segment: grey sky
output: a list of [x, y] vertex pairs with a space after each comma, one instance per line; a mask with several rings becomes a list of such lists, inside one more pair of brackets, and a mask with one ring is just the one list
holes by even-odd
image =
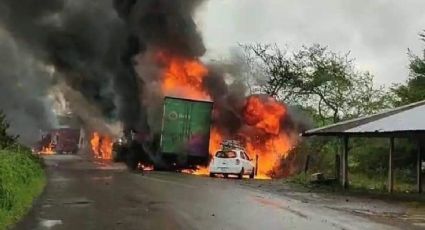
[[356, 59], [357, 66], [362, 70], [368, 70], [376, 76], [376, 83], [390, 86], [392, 83], [404, 81], [408, 75], [407, 67], [408, 63], [407, 49], [409, 48], [418, 54], [424, 45], [418, 38], [418, 33], [425, 28], [425, 0], [419, 0], [262, 0], [210, 0], [200, 10], [196, 16], [208, 50], [208, 56], [216, 58], [227, 54], [230, 48], [236, 46], [238, 42], [245, 43], [259, 42], [270, 43], [276, 43], [281, 46], [287, 45], [292, 49], [297, 49], [303, 44], [320, 43], [337, 52], [344, 52], [351, 51], [351, 56]]

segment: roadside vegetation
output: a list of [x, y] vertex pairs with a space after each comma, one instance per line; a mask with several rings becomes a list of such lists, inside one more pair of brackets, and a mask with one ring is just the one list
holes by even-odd
[[[359, 70], [349, 52], [345, 53], [336, 53], [318, 44], [303, 47], [295, 51], [288, 48], [283, 49], [271, 44], [249, 44], [241, 46], [243, 52], [238, 53], [238, 60], [242, 60], [242, 77], [252, 94], [259, 93], [264, 93], [275, 97], [289, 105], [296, 114], [295, 119], [303, 120], [305, 125], [302, 129], [325, 126], [349, 119], [365, 116], [389, 109], [419, 101], [425, 100], [425, 47], [422, 54], [416, 55], [408, 49], [407, 54], [410, 59], [409, 69], [410, 73], [405, 83], [396, 85], [374, 85], [374, 77], [371, 73]], [[350, 187], [381, 192], [386, 190], [388, 167], [389, 139], [380, 139], [354, 138], [350, 141], [349, 168]], [[286, 159], [282, 160], [283, 170], [272, 173], [278, 176], [292, 176], [292, 181], [303, 183], [309, 180], [309, 175], [320, 171], [327, 178], [335, 178], [337, 170], [335, 162], [340, 152], [340, 146], [338, 138], [312, 137], [302, 141]], [[399, 192], [408, 192], [414, 190], [415, 172], [416, 143], [406, 139], [396, 139], [395, 162], [395, 190]], [[425, 42], [425, 31], [420, 34], [420, 39]]]
[[0, 112], [0, 230], [5, 229], [9, 226], [17, 222], [28, 210], [31, 206], [34, 199], [41, 193], [46, 182], [41, 160], [37, 157], [31, 154], [31, 150], [15, 142], [17, 137], [8, 135], [6, 131], [9, 126], [5, 121], [5, 117]]

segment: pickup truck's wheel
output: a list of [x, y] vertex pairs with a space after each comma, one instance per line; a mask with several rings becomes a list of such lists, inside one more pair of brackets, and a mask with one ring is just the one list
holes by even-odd
[[210, 173], [209, 176], [211, 177], [215, 177], [215, 174], [214, 173]]
[[254, 167], [250, 175], [249, 176], [250, 179], [254, 179], [255, 175], [255, 169]]
[[244, 168], [242, 168], [241, 171], [238, 176], [238, 179], [242, 179], [244, 174]]

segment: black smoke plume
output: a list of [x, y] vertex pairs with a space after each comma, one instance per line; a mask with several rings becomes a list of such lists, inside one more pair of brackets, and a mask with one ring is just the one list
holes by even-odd
[[[137, 75], [134, 68], [136, 55], [142, 55], [149, 49], [161, 48], [182, 56], [199, 57], [206, 52], [191, 13], [204, 1], [196, 0], [116, 0], [112, 1], [102, 0], [91, 1], [75, 0], [71, 1], [59, 0], [47, 0], [40, 2], [29, 0], [2, 0], [0, 4], [0, 31], [5, 30], [4, 34], [0, 33], [0, 38], [5, 39], [6, 35], [13, 39], [19, 49], [24, 50], [25, 58], [37, 59], [38, 65], [29, 65], [21, 58], [4, 61], [0, 64], [16, 69], [31, 69], [31, 77], [20, 74], [19, 79], [13, 74], [1, 72], [0, 77], [1, 86], [8, 89], [0, 91], [0, 98], [6, 98], [6, 94], [14, 95], [13, 100], [21, 109], [12, 108], [2, 99], [0, 106], [10, 117], [23, 117], [25, 122], [12, 122], [12, 127], [18, 127], [18, 123], [23, 124], [18, 133], [32, 132], [36, 129], [45, 129], [56, 125], [53, 120], [46, 119], [52, 110], [45, 106], [43, 100], [49, 95], [49, 88], [65, 86], [63, 92], [70, 105], [75, 115], [80, 117], [85, 125], [98, 123], [89, 119], [98, 119], [99, 115], [107, 122], [121, 121], [125, 127], [148, 130], [146, 109], [142, 98], [146, 77]], [[88, 111], [97, 111], [92, 117], [82, 109], [87, 103], [94, 107]], [[17, 85], [28, 85], [23, 94], [13, 88]], [[50, 77], [42, 76], [48, 67], [54, 70]], [[7, 43], [1, 44], [5, 46], [11, 46]], [[0, 47], [5, 50], [11, 47]]]
[[[4, 37], [2, 31], [13, 39], [16, 44], [26, 57], [37, 62], [29, 64], [19, 58], [11, 60], [0, 59], [0, 66], [7, 65], [14, 69], [30, 69], [30, 76], [15, 73], [10, 81], [11, 74], [0, 72], [0, 82], [7, 90], [0, 90], [0, 98], [11, 97], [21, 109], [16, 109], [0, 99], [0, 107], [10, 116], [22, 117], [20, 124], [25, 124], [18, 133], [29, 132], [55, 125], [54, 120], [48, 119], [51, 112], [44, 104], [52, 86], [61, 89], [73, 112], [89, 130], [108, 130], [108, 124], [101, 128], [102, 124], [121, 122], [126, 130], [131, 129], [143, 132], [157, 132], [159, 115], [163, 96], [160, 91], [161, 66], [152, 59], [154, 53], [164, 51], [180, 57], [198, 59], [204, 55], [206, 50], [192, 14], [205, 1], [201, 0], [74, 0], [45, 0], [41, 2], [33, 0], [1, 0], [0, 5], [0, 38]], [[230, 135], [237, 132], [244, 124], [241, 115], [245, 101], [245, 87], [241, 84], [227, 84], [222, 69], [218, 67], [209, 67], [209, 73], [203, 83], [207, 92], [213, 99], [218, 112], [214, 118], [215, 125]], [[16, 84], [27, 86], [22, 93], [14, 88]], [[52, 69], [51, 74], [46, 74], [46, 69]], [[12, 126], [18, 127], [18, 122], [12, 122]]]

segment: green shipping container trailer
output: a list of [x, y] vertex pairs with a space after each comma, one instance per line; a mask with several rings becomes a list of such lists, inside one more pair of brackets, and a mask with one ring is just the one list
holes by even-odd
[[209, 156], [209, 145], [210, 131], [213, 103], [205, 101], [200, 101], [170, 97], [165, 97], [164, 101], [161, 132], [160, 139], [160, 153], [164, 161], [180, 167], [191, 167], [197, 165], [204, 165], [208, 164]]

